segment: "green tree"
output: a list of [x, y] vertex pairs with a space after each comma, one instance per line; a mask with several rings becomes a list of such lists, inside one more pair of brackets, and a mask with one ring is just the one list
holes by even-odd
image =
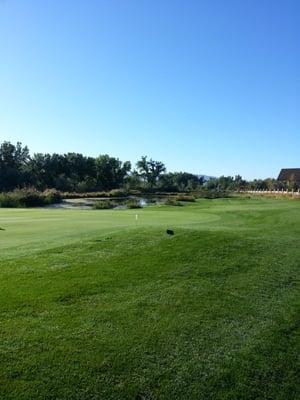
[[118, 159], [107, 155], [101, 155], [95, 159], [96, 178], [99, 188], [106, 190], [122, 187], [125, 178], [131, 169], [131, 163], [128, 161], [122, 162]]
[[142, 156], [140, 160], [136, 163], [137, 170], [141, 178], [148, 184], [150, 188], [153, 188], [156, 184], [158, 180], [162, 173], [166, 172], [166, 168], [163, 163], [159, 161], [155, 161], [151, 159], [147, 161], [147, 156]]
[[186, 172], [176, 172], [172, 173], [167, 173], [160, 176], [159, 179], [158, 185], [161, 190], [168, 191], [183, 191], [183, 192], [195, 190], [200, 186], [202, 186], [203, 182], [203, 178], [193, 174]]
[[20, 142], [15, 145], [5, 140], [0, 146], [0, 190], [10, 190], [20, 186], [20, 187], [30, 183], [27, 168], [27, 166], [30, 160], [29, 151], [26, 145], [24, 148]]

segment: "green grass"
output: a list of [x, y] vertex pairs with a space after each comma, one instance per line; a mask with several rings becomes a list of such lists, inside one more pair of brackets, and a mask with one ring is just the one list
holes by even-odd
[[[300, 202], [291, 200], [233, 199], [200, 200], [182, 207], [155, 206], [140, 210], [88, 210], [0, 209], [0, 271], [0, 399], [59, 399], [63, 400], [108, 399], [204, 399], [255, 399], [284, 400], [299, 399], [300, 309], [299, 282], [300, 252]], [[174, 229], [175, 235], [171, 238], [164, 232], [168, 228]]]

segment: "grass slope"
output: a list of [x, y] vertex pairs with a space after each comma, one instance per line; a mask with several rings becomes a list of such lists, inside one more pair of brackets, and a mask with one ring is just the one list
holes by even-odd
[[[0, 399], [173, 399], [299, 399], [300, 309], [299, 283], [300, 251], [300, 202], [268, 199], [201, 200], [183, 207], [151, 207], [141, 210], [14, 210], [0, 210], [0, 253]], [[168, 237], [164, 231], [169, 227], [175, 229], [175, 237]]]

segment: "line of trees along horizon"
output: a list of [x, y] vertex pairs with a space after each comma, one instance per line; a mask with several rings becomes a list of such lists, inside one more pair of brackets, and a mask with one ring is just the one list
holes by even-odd
[[117, 158], [105, 154], [94, 157], [85, 156], [79, 153], [53, 154], [37, 153], [31, 156], [28, 147], [23, 145], [19, 142], [15, 145], [5, 140], [0, 146], [0, 192], [11, 191], [18, 188], [33, 187], [41, 191], [51, 188], [64, 192], [80, 192], [107, 191], [115, 189], [176, 192], [185, 192], [194, 191], [200, 188], [210, 190], [216, 190], [220, 191], [229, 190], [262, 189], [297, 189], [297, 182], [287, 182], [283, 183], [271, 178], [264, 180], [244, 181], [240, 175], [216, 178], [205, 181], [204, 177], [186, 172], [167, 172], [163, 162], [150, 159], [146, 156], [142, 156], [133, 169], [130, 161], [121, 161]]

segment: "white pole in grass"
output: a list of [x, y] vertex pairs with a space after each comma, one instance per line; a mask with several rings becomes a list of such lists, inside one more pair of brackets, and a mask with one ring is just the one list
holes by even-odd
[[137, 224], [138, 218], [138, 214], [136, 214], [135, 217], [136, 224]]

